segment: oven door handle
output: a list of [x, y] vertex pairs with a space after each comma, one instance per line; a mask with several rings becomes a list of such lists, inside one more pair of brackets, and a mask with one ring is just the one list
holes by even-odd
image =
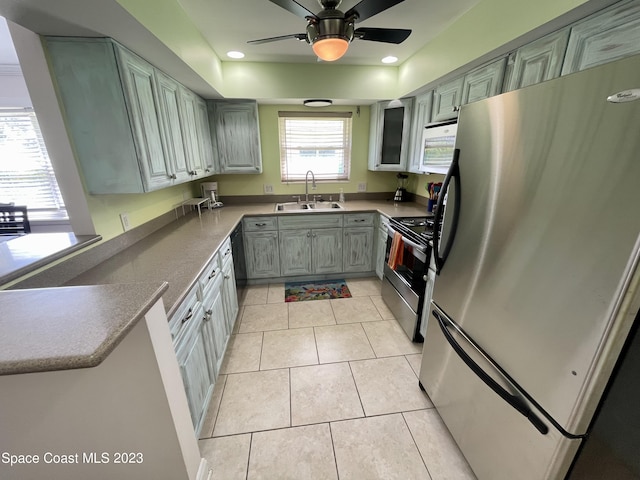
[[[437, 274], [439, 274], [445, 263], [454, 241], [457, 229], [460, 210], [461, 192], [461, 186], [459, 164], [459, 158], [460, 150], [455, 148], [452, 163], [448, 171], [439, 194], [434, 219], [433, 234], [433, 256]], [[441, 256], [440, 253], [440, 233], [444, 211], [444, 200], [452, 178], [455, 178], [455, 192], [453, 216], [451, 219], [451, 227], [450, 234]]]
[[[426, 247], [418, 244], [408, 239], [404, 236], [402, 236], [402, 241], [406, 244], [423, 253], [426, 253]], [[396, 232], [390, 225], [389, 225], [387, 225], [387, 228], [388, 234], [392, 239]]]

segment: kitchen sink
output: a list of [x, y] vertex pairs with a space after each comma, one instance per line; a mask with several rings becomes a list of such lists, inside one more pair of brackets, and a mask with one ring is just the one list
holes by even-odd
[[330, 202], [319, 201], [315, 202], [305, 202], [299, 203], [295, 202], [277, 203], [275, 207], [275, 212], [314, 212], [344, 210], [343, 206], [337, 202]]

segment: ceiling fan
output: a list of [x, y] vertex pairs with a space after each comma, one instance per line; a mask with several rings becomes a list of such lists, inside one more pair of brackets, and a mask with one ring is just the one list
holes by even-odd
[[292, 38], [307, 42], [311, 45], [314, 52], [321, 60], [332, 61], [339, 59], [346, 53], [350, 43], [353, 39], [399, 44], [406, 40], [412, 31], [407, 29], [365, 28], [355, 28], [355, 23], [367, 19], [404, 1], [405, 0], [363, 0], [344, 13], [337, 9], [342, 0], [318, 0], [323, 9], [316, 15], [294, 0], [268, 0], [294, 14], [307, 20], [306, 32], [249, 41], [248, 44], [260, 44]]

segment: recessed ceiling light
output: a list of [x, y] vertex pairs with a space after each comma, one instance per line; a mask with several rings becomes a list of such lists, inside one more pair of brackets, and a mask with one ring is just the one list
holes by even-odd
[[387, 56], [381, 59], [382, 63], [388, 64], [397, 62], [398, 60], [398, 58], [394, 56]]
[[228, 53], [227, 51], [227, 56], [231, 58], [238, 59], [244, 58], [245, 54], [239, 51], [229, 51]]
[[309, 99], [303, 101], [303, 105], [307, 106], [308, 107], [324, 107], [332, 105], [332, 100], [328, 99]]

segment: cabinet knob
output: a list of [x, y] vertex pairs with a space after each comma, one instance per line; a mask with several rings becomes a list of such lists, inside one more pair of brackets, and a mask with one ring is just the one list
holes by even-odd
[[425, 282], [428, 281], [428, 277], [427, 275], [423, 275], [423, 279]]
[[306, 236], [309, 237], [310, 237], [311, 233], [310, 235], [310, 232], [307, 232]]
[[225, 275], [224, 278], [226, 279], [230, 279], [230, 275]]

